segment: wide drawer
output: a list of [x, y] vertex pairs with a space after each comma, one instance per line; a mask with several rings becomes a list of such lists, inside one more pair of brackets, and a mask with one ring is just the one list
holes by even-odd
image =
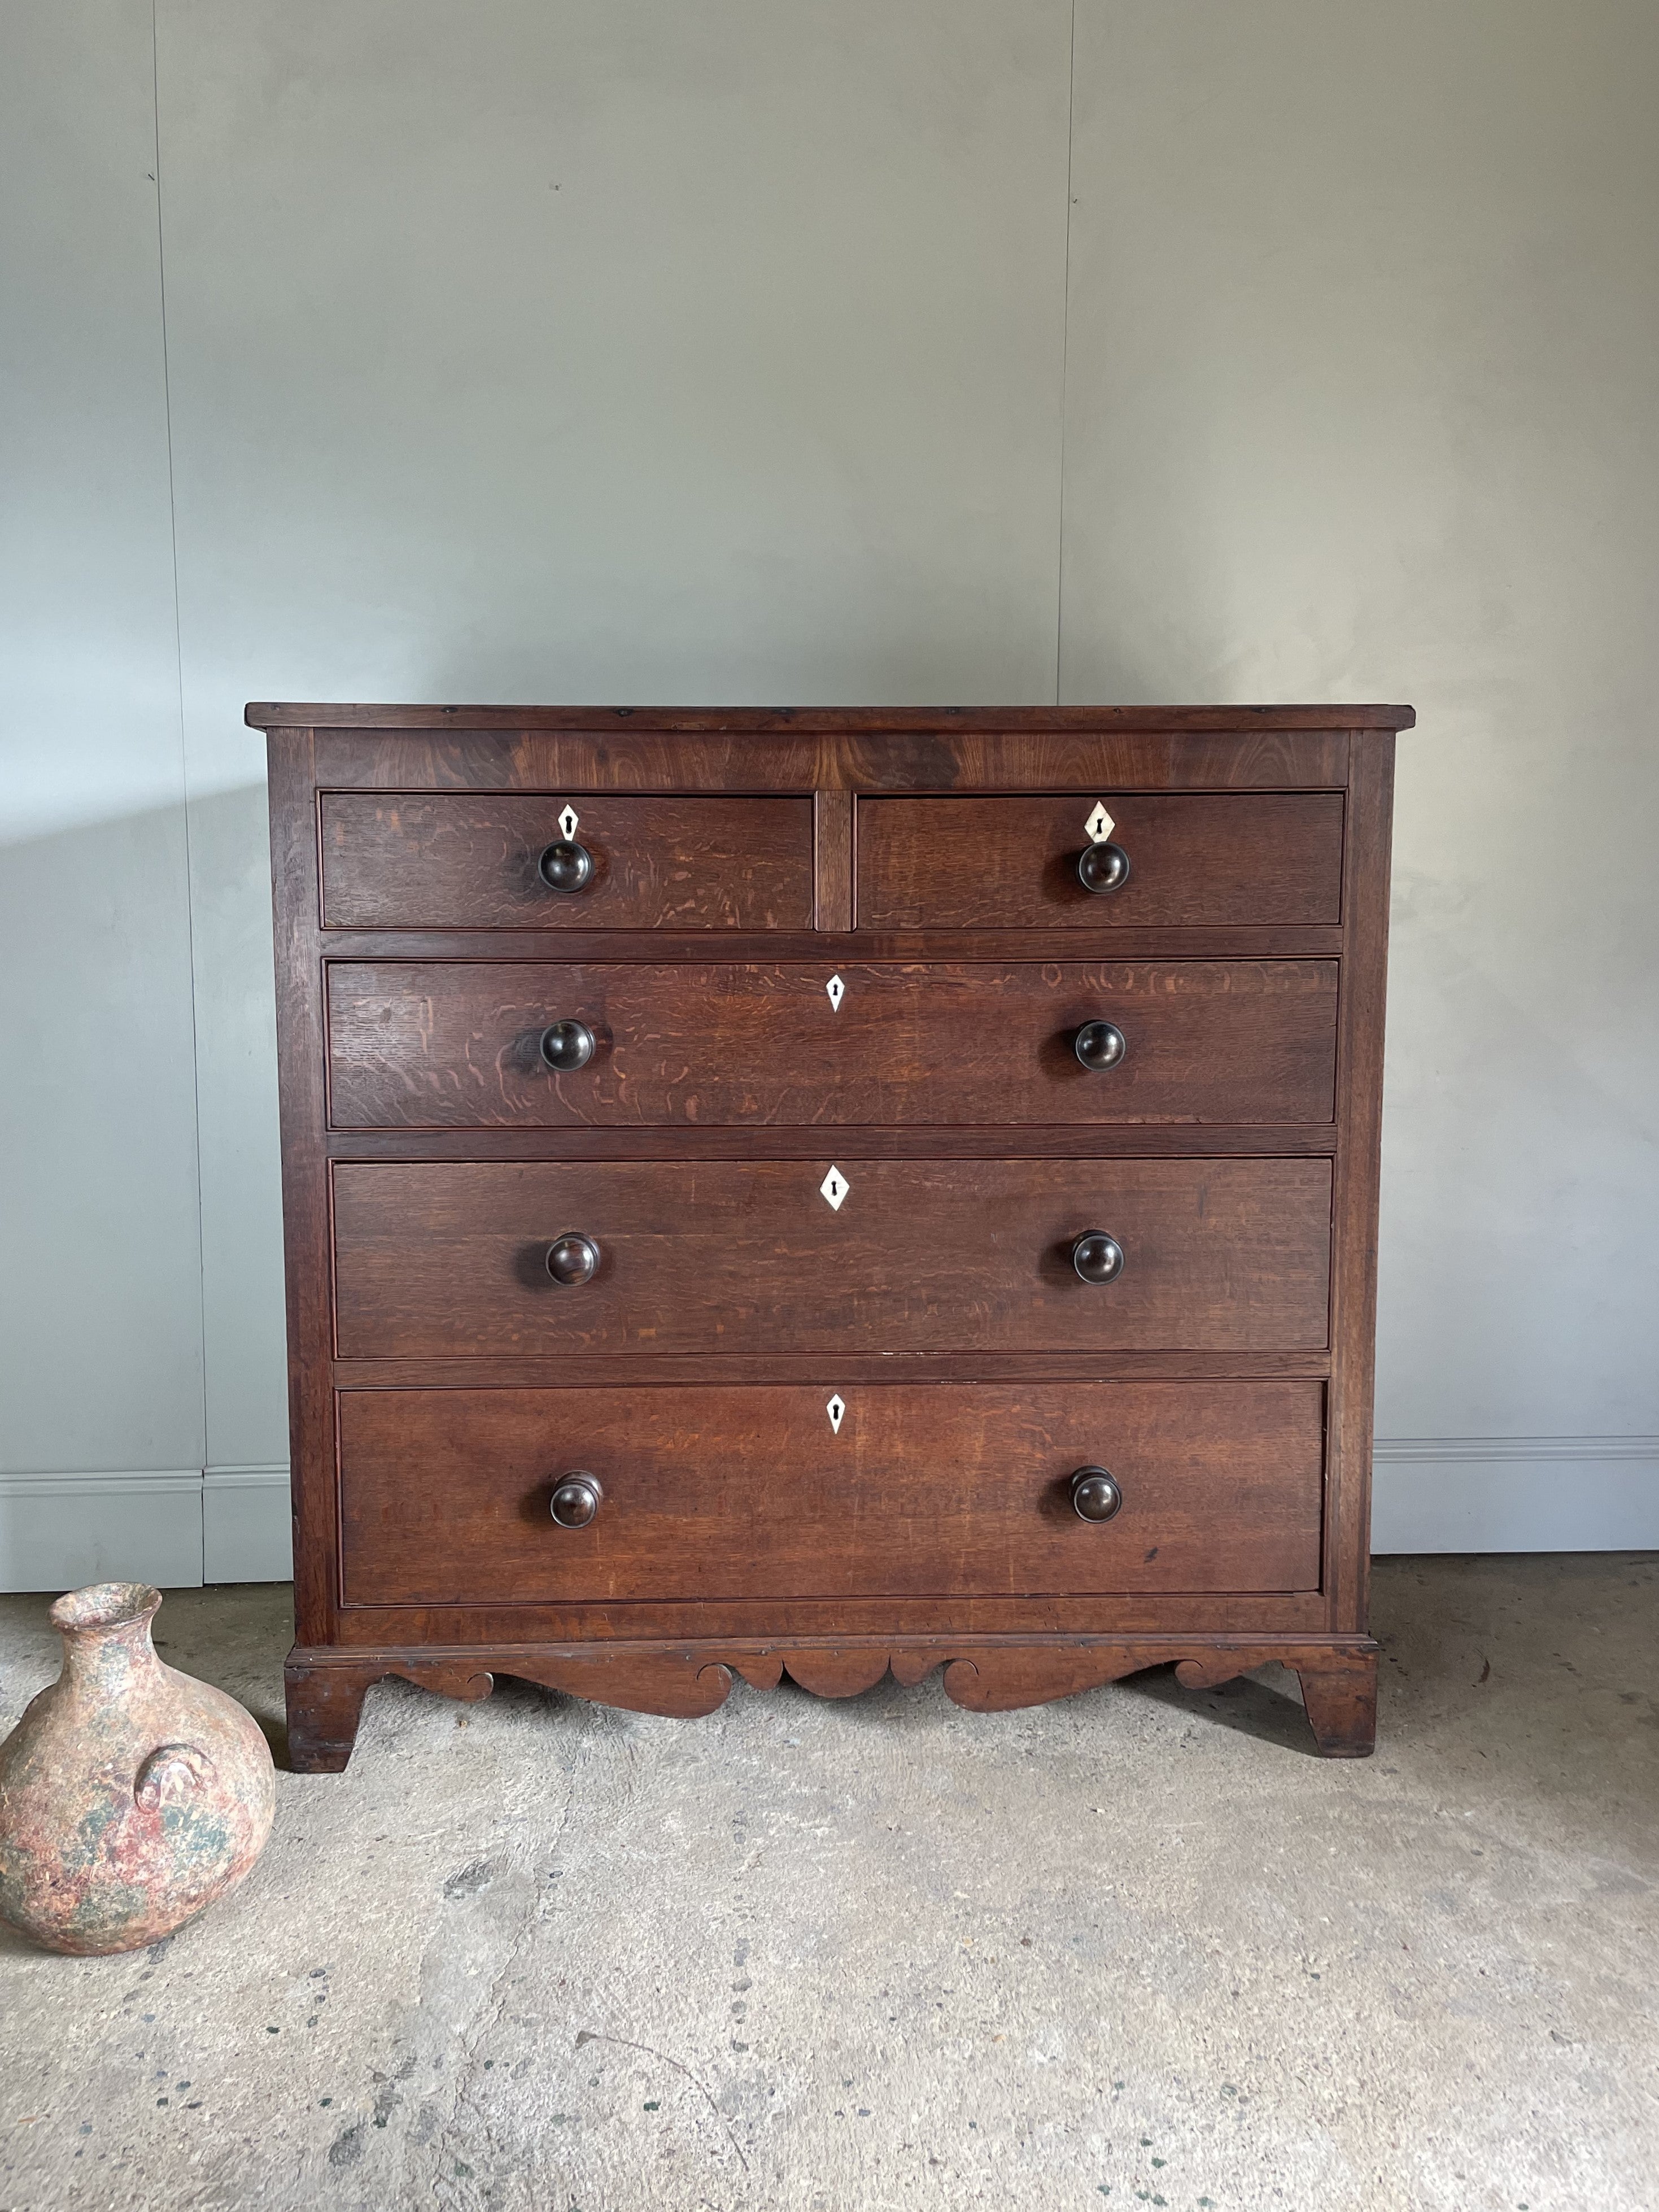
[[[1340, 793], [1109, 794], [1072, 794], [860, 799], [857, 807], [856, 923], [860, 929], [942, 929], [1000, 927], [1112, 927], [1334, 925], [1340, 919], [1344, 802]], [[1128, 875], [1117, 889], [1093, 893], [1079, 879], [1078, 860], [1091, 845], [1093, 810], [1102, 803], [1114, 820], [1109, 842], [1127, 858]]]
[[[356, 1605], [860, 1596], [1309, 1590], [1319, 1586], [1323, 1390], [1314, 1382], [980, 1386], [884, 1385], [835, 1390], [831, 1375], [821, 1387], [343, 1392], [338, 1399], [343, 1599]], [[1085, 1466], [1107, 1469], [1122, 1499], [1111, 1519], [1085, 1522], [1073, 1508], [1073, 1474]], [[599, 1507], [585, 1527], [560, 1527], [550, 1516], [552, 1490], [577, 1471], [598, 1483]]]
[[337, 1128], [623, 1126], [1329, 1122], [1334, 1105], [1337, 967], [1334, 962], [1189, 961], [1158, 963], [559, 965], [534, 963], [331, 963], [327, 974], [331, 1120]]
[[[1225, 1351], [1322, 1347], [1328, 1340], [1332, 1172], [1328, 1160], [834, 1161], [481, 1164], [338, 1164], [333, 1171], [337, 1330], [341, 1357], [508, 1354], [1166, 1349]], [[1115, 1240], [1122, 1266], [1109, 1281], [1080, 1279], [1075, 1248], [1093, 1231]], [[555, 1281], [549, 1257], [571, 1275], [587, 1265], [583, 1239], [599, 1255], [589, 1280]]]
[[327, 793], [322, 796], [323, 917], [329, 927], [360, 928], [668, 929], [805, 929], [814, 917], [812, 801], [809, 798], [582, 794], [576, 797]]

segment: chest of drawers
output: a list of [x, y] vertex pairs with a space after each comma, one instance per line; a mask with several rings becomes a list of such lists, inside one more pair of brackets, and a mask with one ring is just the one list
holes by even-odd
[[344, 1766], [368, 1685], [388, 1674], [470, 1698], [502, 1672], [631, 1709], [693, 1717], [717, 1707], [738, 1677], [837, 1696], [938, 1669], [957, 1704], [986, 1711], [1044, 1701], [1163, 1662], [1200, 1687], [1276, 1659], [1297, 1670], [1318, 1747], [1352, 1756], [1372, 1747], [1376, 1655], [1365, 1631], [1376, 1179], [1393, 739], [1406, 708], [766, 711], [250, 706], [270, 746], [299, 1638], [287, 1669], [291, 1758], [301, 1770]]

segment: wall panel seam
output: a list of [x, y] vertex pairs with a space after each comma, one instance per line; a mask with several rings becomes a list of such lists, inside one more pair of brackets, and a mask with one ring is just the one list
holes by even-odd
[[1068, 69], [1067, 149], [1062, 285], [1062, 333], [1059, 405], [1059, 454], [1058, 458], [1054, 702], [1057, 708], [1061, 701], [1066, 485], [1066, 449], [1070, 295], [1070, 258], [1073, 181], [1073, 155], [1075, 132], [1075, 76], [1077, 0], [1072, 0]]
[[182, 825], [185, 875], [185, 916], [190, 978], [191, 1073], [195, 1124], [193, 1132], [196, 1176], [199, 1361], [202, 1437], [204, 1450], [208, 1440], [210, 1397], [208, 1376], [206, 1230], [201, 1138], [202, 1112], [198, 969], [194, 905], [195, 890], [188, 754], [185, 722], [177, 504], [167, 310], [160, 103], [158, 0], [151, 0], [152, 110], [157, 243], [157, 305], [161, 341], [174, 643]]

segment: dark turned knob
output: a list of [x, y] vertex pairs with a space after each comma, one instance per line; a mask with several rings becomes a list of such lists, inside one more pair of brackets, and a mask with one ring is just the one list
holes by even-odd
[[1079, 1030], [1074, 1040], [1075, 1056], [1083, 1067], [1092, 1072], [1103, 1072], [1116, 1066], [1122, 1059], [1127, 1048], [1127, 1042], [1121, 1030], [1109, 1021], [1100, 1020], [1088, 1023]]
[[1091, 1231], [1079, 1237], [1072, 1246], [1071, 1258], [1075, 1273], [1084, 1283], [1103, 1285], [1113, 1280], [1122, 1270], [1125, 1255], [1117, 1241], [1105, 1231]]
[[593, 859], [587, 849], [574, 841], [562, 840], [549, 845], [540, 855], [539, 873], [544, 882], [551, 889], [563, 892], [576, 892], [584, 889], [593, 877]]
[[596, 1272], [601, 1257], [599, 1247], [592, 1237], [579, 1232], [565, 1232], [549, 1249], [546, 1262], [548, 1272], [555, 1282], [568, 1287], [587, 1284]]
[[592, 1522], [603, 1498], [602, 1487], [595, 1476], [585, 1472], [571, 1472], [562, 1477], [551, 1493], [550, 1512], [553, 1521], [562, 1528], [580, 1528]]
[[1121, 1491], [1112, 1475], [1105, 1469], [1097, 1467], [1085, 1467], [1076, 1470], [1070, 1480], [1073, 1506], [1079, 1517], [1091, 1522], [1105, 1522], [1117, 1513], [1122, 1503]]
[[1103, 842], [1090, 845], [1078, 856], [1077, 876], [1083, 887], [1091, 893], [1103, 895], [1117, 891], [1128, 881], [1131, 871], [1129, 857], [1124, 849], [1115, 843]]
[[586, 1066], [593, 1056], [596, 1042], [592, 1030], [580, 1020], [566, 1019], [554, 1023], [543, 1031], [540, 1039], [540, 1053], [546, 1066], [558, 1072], [572, 1072]]

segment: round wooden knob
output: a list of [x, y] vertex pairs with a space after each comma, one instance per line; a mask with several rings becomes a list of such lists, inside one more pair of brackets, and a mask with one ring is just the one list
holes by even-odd
[[1125, 1257], [1121, 1246], [1107, 1232], [1091, 1230], [1078, 1238], [1073, 1244], [1071, 1256], [1074, 1271], [1081, 1281], [1093, 1285], [1110, 1283], [1122, 1270]]
[[1091, 1466], [1076, 1470], [1071, 1479], [1072, 1502], [1078, 1516], [1090, 1522], [1107, 1521], [1117, 1513], [1122, 1503], [1121, 1490], [1109, 1472], [1102, 1468]]
[[552, 890], [573, 894], [585, 889], [593, 877], [592, 856], [586, 848], [572, 840], [561, 840], [549, 845], [541, 854], [538, 866], [542, 880]]
[[1099, 842], [1085, 848], [1077, 860], [1077, 876], [1083, 887], [1092, 894], [1103, 895], [1119, 891], [1128, 880], [1131, 873], [1130, 858], [1123, 848], [1112, 842]]
[[1121, 1030], [1109, 1021], [1099, 1020], [1086, 1024], [1077, 1032], [1074, 1041], [1075, 1057], [1083, 1067], [1092, 1072], [1103, 1072], [1118, 1065], [1127, 1050], [1127, 1041]]
[[550, 1496], [550, 1518], [561, 1528], [577, 1529], [586, 1526], [594, 1519], [603, 1498], [602, 1487], [596, 1477], [585, 1472], [571, 1472], [560, 1478]]
[[601, 1256], [599, 1247], [594, 1239], [580, 1232], [565, 1232], [552, 1243], [547, 1254], [546, 1267], [554, 1282], [568, 1286], [577, 1286], [589, 1282], [597, 1270]]
[[580, 1020], [564, 1019], [552, 1024], [541, 1033], [540, 1051], [544, 1064], [557, 1072], [574, 1072], [590, 1062], [596, 1048], [593, 1032]]

